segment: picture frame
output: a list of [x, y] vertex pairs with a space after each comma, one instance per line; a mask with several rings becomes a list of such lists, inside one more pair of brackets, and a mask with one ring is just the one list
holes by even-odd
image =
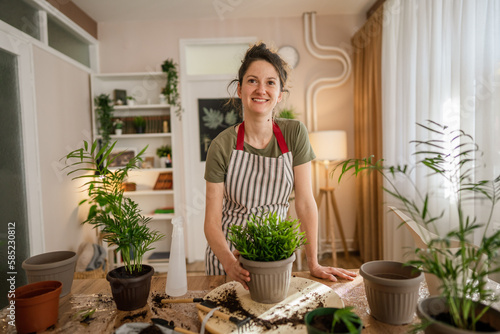
[[126, 90], [120, 89], [115, 89], [114, 92], [114, 101], [116, 105], [127, 105], [127, 94]]
[[206, 161], [206, 157], [211, 141], [221, 132], [227, 128], [242, 122], [242, 117], [240, 116], [241, 104], [241, 99], [236, 99], [237, 106], [235, 107], [230, 103], [228, 98], [217, 98], [215, 99], [198, 99], [199, 125], [200, 160], [201, 162]]
[[124, 167], [130, 160], [136, 156], [137, 152], [135, 149], [125, 148], [116, 148], [109, 154], [108, 158], [108, 162], [109, 161], [116, 159], [110, 163], [108, 167], [113, 168]]
[[147, 169], [154, 168], [155, 157], [153, 156], [146, 156], [148, 157], [144, 157], [144, 161], [142, 162], [141, 167], [143, 169]]

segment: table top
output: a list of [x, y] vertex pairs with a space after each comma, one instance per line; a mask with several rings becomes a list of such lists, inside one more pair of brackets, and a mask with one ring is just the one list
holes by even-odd
[[[153, 276], [150, 297], [146, 306], [138, 310], [128, 312], [117, 310], [113, 300], [109, 284], [105, 279], [75, 279], [72, 286], [71, 293], [60, 299], [59, 314], [59, 319], [56, 326], [46, 331], [46, 333], [113, 333], [115, 329], [128, 322], [150, 322], [151, 318], [159, 317], [174, 322], [175, 327], [182, 327], [195, 332], [199, 332], [201, 325], [195, 304], [162, 304], [160, 300], [166, 297], [165, 291], [166, 275]], [[382, 323], [371, 317], [365, 294], [363, 279], [359, 276], [353, 281], [341, 280], [334, 282], [313, 277], [307, 272], [295, 272], [292, 276], [305, 278], [319, 282], [329, 287], [339, 295], [346, 306], [354, 306], [357, 314], [362, 318], [364, 325], [363, 333], [407, 333], [410, 325], [395, 326]], [[188, 276], [188, 293], [181, 298], [203, 297], [213, 289], [228, 282], [226, 276], [201, 276]], [[2, 312], [0, 316], [0, 332], [7, 333], [15, 333], [15, 329], [7, 324], [6, 313]], [[80, 322], [82, 313], [91, 309], [96, 309], [89, 323]], [[427, 289], [424, 283], [421, 288], [421, 299], [427, 295]], [[419, 321], [415, 315], [414, 322]]]

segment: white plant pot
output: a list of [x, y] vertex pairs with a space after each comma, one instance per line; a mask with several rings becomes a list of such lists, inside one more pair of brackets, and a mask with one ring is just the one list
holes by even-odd
[[122, 129], [115, 129], [115, 135], [122, 135]]

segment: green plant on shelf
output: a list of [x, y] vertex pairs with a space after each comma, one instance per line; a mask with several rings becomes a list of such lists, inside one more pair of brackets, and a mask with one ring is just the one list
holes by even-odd
[[163, 88], [161, 93], [166, 97], [168, 103], [176, 108], [175, 111], [176, 116], [181, 120], [182, 113], [183, 111], [180, 100], [180, 96], [178, 90], [178, 74], [177, 65], [174, 60], [169, 58], [163, 62], [161, 67], [163, 72], [167, 73], [167, 79], [166, 86]]

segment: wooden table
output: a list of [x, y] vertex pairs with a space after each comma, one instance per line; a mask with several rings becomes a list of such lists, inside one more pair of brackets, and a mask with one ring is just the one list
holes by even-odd
[[[152, 296], [144, 308], [130, 312], [118, 311], [112, 299], [109, 283], [104, 279], [77, 279], [73, 281], [71, 293], [60, 299], [59, 320], [55, 328], [49, 329], [44, 333], [111, 333], [125, 322], [150, 322], [150, 318], [159, 317], [174, 321], [175, 326], [183, 327], [198, 333], [201, 325], [195, 304], [176, 304], [162, 305], [158, 300], [165, 297], [165, 290], [166, 276], [153, 276], [151, 291]], [[369, 315], [369, 310], [364, 289], [363, 280], [360, 275], [353, 281], [340, 280], [339, 282], [332, 282], [315, 278], [307, 272], [296, 272], [293, 276], [306, 278], [320, 282], [332, 288], [342, 299], [346, 306], [354, 306], [356, 312], [362, 319], [365, 327], [362, 333], [382, 333], [387, 334], [408, 332], [409, 326], [393, 326], [379, 322]], [[188, 297], [203, 297], [211, 290], [227, 282], [225, 276], [188, 276]], [[89, 324], [81, 323], [78, 312], [96, 307], [94, 318]], [[4, 311], [0, 315], [0, 333], [15, 333], [15, 329], [7, 325]], [[422, 284], [421, 297], [427, 295], [427, 288]], [[413, 321], [418, 321], [416, 315]]]

